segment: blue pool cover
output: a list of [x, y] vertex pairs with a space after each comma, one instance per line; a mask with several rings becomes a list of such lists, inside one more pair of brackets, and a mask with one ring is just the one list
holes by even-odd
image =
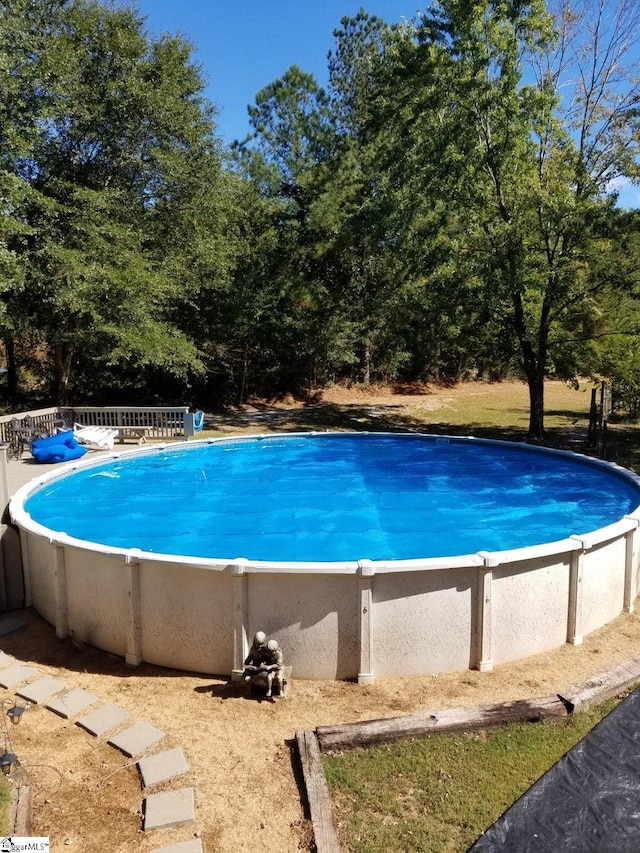
[[445, 440], [419, 435], [333, 433], [228, 440], [125, 456], [46, 483], [29, 498], [24, 507], [33, 519], [52, 531], [114, 547], [186, 556], [295, 562], [422, 559], [519, 548], [588, 533], [620, 519], [640, 504], [639, 484], [614, 470], [572, 454], [550, 453], [513, 444], [465, 440]]

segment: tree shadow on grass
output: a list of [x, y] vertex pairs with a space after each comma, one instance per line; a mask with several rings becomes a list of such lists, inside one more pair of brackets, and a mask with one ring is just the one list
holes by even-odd
[[513, 436], [523, 440], [524, 432], [515, 428], [488, 427], [478, 424], [453, 425], [440, 421], [428, 421], [422, 416], [412, 416], [402, 405], [364, 406], [329, 404], [315, 405], [299, 408], [263, 410], [255, 412], [230, 412], [208, 417], [207, 429], [227, 431], [238, 429], [253, 429], [272, 432], [317, 431], [342, 430], [353, 431], [414, 432], [465, 435], [486, 430], [497, 437]]
[[[419, 433], [529, 443], [526, 428], [512, 425], [503, 426], [472, 421], [461, 424], [452, 424], [442, 420], [428, 420], [428, 412], [420, 409], [414, 416], [404, 405], [360, 405], [311, 402], [303, 407], [277, 408], [262, 406], [259, 410], [247, 412], [228, 411], [208, 417], [207, 427], [227, 435], [246, 433], [277, 433], [338, 431]], [[600, 456], [600, 448], [590, 446], [588, 439], [588, 413], [565, 409], [546, 410], [548, 422], [554, 419], [565, 422], [559, 425], [548, 426], [544, 441], [535, 443], [541, 446], [571, 451], [594, 457]], [[628, 468], [640, 469], [640, 431], [637, 426], [614, 424], [609, 427], [603, 458]]]
[[607, 430], [605, 446], [605, 458], [624, 467], [640, 471], [640, 431], [637, 426], [633, 427], [626, 425], [610, 425]]
[[556, 417], [565, 419], [570, 422], [575, 423], [582, 423], [588, 426], [589, 418], [589, 412], [582, 412], [574, 410], [549, 409], [545, 411], [545, 417], [548, 418]]
[[[526, 430], [516, 426], [500, 426], [477, 422], [453, 424], [440, 420], [427, 420], [424, 412], [413, 415], [403, 405], [345, 405], [324, 403], [308, 405], [302, 408], [276, 409], [264, 409], [248, 412], [227, 412], [209, 417], [207, 421], [207, 428], [232, 433], [239, 429], [260, 432], [316, 432], [331, 431], [424, 433], [439, 435], [468, 436], [498, 440], [525, 442]], [[568, 445], [575, 446], [575, 423], [583, 424], [574, 412], [559, 412], [554, 414], [575, 422], [566, 427], [555, 427], [549, 430], [550, 445], [555, 446], [566, 439]], [[586, 420], [584, 440], [586, 444]]]

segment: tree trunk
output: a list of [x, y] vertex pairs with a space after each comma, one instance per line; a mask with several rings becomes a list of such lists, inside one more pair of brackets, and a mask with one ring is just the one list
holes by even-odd
[[73, 349], [67, 342], [59, 342], [54, 345], [54, 396], [55, 402], [59, 405], [68, 405], [68, 390], [73, 354]]
[[241, 383], [239, 394], [239, 403], [240, 407], [243, 404], [247, 388], [248, 376], [248, 366], [249, 362], [248, 357], [248, 351], [245, 349], [243, 356]]
[[522, 352], [524, 369], [529, 391], [529, 403], [530, 409], [528, 439], [534, 441], [541, 441], [544, 437], [544, 384], [547, 348], [548, 348], [548, 309], [546, 302], [543, 307], [538, 334], [538, 345], [537, 350], [533, 347], [528, 333], [524, 310], [519, 292], [514, 294], [513, 299], [515, 314], [515, 328]]
[[18, 388], [17, 367], [15, 355], [15, 343], [13, 337], [6, 337], [4, 341], [5, 347], [7, 374], [7, 395], [10, 400], [15, 400], [17, 394]]
[[529, 401], [530, 411], [528, 437], [530, 440], [539, 441], [543, 439], [545, 434], [544, 425], [544, 372], [537, 365], [538, 369], [532, 375], [527, 377], [529, 393]]
[[371, 375], [371, 352], [369, 344], [369, 338], [367, 337], [364, 344], [363, 365], [363, 382], [367, 387], [370, 383]]

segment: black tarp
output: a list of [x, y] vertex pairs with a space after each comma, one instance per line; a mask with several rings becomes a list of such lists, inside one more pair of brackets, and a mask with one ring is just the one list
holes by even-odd
[[640, 688], [634, 691], [512, 805], [469, 849], [469, 853], [556, 853], [563, 850], [578, 853], [640, 853]]

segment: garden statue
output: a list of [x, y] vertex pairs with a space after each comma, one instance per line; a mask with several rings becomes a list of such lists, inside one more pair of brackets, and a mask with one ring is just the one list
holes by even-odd
[[251, 676], [246, 674], [257, 670], [260, 665], [265, 660], [267, 649], [267, 641], [266, 634], [259, 630], [254, 636], [253, 642], [249, 650], [249, 654], [245, 660], [245, 669], [244, 676], [246, 682]]
[[277, 641], [272, 639], [268, 641], [266, 658], [268, 686], [266, 694], [269, 698], [272, 694], [272, 687], [274, 683], [278, 694], [284, 696], [284, 667], [283, 654]]
[[247, 686], [265, 689], [267, 697], [271, 697], [274, 690], [279, 696], [285, 697], [285, 681], [283, 653], [277, 641], [273, 639], [268, 641], [264, 632], [258, 631], [255, 635], [244, 665], [243, 678]]

